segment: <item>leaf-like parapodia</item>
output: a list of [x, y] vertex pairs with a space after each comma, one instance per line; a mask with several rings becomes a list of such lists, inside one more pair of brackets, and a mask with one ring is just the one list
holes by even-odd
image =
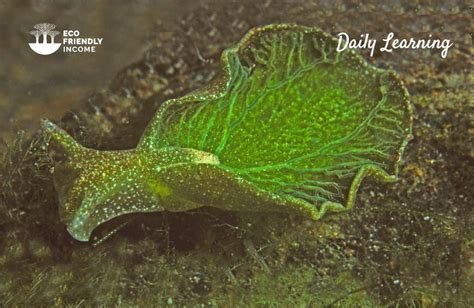
[[155, 130], [155, 134], [147, 133], [157, 148], [172, 146], [197, 149], [215, 154], [220, 160], [220, 167], [264, 191], [318, 207], [324, 204], [339, 207], [351, 207], [360, 182], [366, 174], [375, 174], [386, 180], [393, 179], [396, 175], [401, 153], [409, 138], [411, 129], [411, 112], [406, 90], [393, 72], [381, 70], [368, 65], [360, 56], [351, 51], [338, 53], [335, 49], [337, 43], [335, 39], [316, 29], [288, 25], [258, 28], [250, 33], [235, 47], [224, 51], [222, 58], [223, 69], [222, 77], [209, 87], [186, 96], [166, 103], [150, 126]]

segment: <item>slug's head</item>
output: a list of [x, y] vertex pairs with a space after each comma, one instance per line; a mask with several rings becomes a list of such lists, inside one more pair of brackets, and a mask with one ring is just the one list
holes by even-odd
[[[78, 143], [65, 131], [48, 120], [42, 120], [42, 129], [50, 136], [53, 143], [64, 155], [54, 167], [53, 176], [55, 188], [58, 196], [60, 218], [67, 226], [67, 231], [78, 241], [88, 241], [94, 229], [103, 223], [125, 214], [161, 211], [166, 209], [173, 210], [176, 206], [175, 188], [166, 184], [162, 178], [163, 170], [175, 166], [190, 163], [219, 163], [211, 154], [190, 149], [170, 148], [157, 151], [144, 151], [139, 149], [116, 151], [99, 151], [83, 147]], [[187, 204], [187, 209], [198, 207]]]
[[44, 131], [51, 137], [50, 142], [55, 154], [55, 162], [53, 170], [53, 181], [57, 194], [60, 219], [67, 227], [68, 232], [78, 241], [88, 241], [93, 230], [104, 221], [112, 219], [114, 213], [108, 212], [111, 195], [110, 190], [118, 184], [117, 172], [118, 158], [109, 151], [96, 151], [82, 146], [64, 130], [48, 120], [42, 120], [41, 124]]

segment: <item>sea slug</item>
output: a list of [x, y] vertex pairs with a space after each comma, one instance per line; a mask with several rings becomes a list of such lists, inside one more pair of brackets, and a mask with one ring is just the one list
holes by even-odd
[[300, 214], [316, 220], [328, 212], [339, 212], [352, 208], [361, 181], [368, 175], [384, 181], [395, 180], [403, 151], [411, 136], [412, 112], [407, 91], [394, 72], [370, 66], [355, 51], [336, 52], [337, 39], [318, 29], [296, 25], [280, 24], [254, 28], [235, 46], [222, 51], [220, 76], [207, 86], [184, 96], [164, 102], [148, 125], [136, 148], [118, 151], [99, 151], [81, 146], [66, 132], [48, 120], [43, 120], [42, 127], [65, 153], [67, 158], [55, 166], [53, 175], [59, 201], [60, 215], [70, 234], [79, 241], [88, 241], [93, 230], [99, 225], [121, 215], [139, 212], [170, 211], [184, 211], [204, 206], [243, 211], [281, 211]]

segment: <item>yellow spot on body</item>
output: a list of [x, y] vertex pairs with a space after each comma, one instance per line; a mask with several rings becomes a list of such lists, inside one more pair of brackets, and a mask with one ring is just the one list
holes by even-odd
[[172, 194], [172, 190], [162, 182], [158, 180], [150, 180], [148, 183], [148, 187], [152, 193], [158, 194], [160, 196], [164, 197], [169, 196]]

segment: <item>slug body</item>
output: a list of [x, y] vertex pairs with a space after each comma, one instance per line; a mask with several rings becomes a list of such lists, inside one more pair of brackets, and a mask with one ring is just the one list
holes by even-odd
[[395, 181], [402, 153], [411, 136], [412, 114], [407, 92], [395, 73], [370, 66], [358, 55], [351, 51], [336, 52], [337, 40], [318, 29], [292, 25], [271, 25], [252, 29], [235, 47], [223, 51], [221, 59], [222, 68], [220, 77], [204, 88], [164, 103], [152, 119], [135, 149], [119, 151], [98, 151], [82, 147], [63, 130], [47, 120], [43, 120], [43, 128], [66, 153], [67, 159], [55, 167], [54, 178], [59, 201], [61, 218], [74, 238], [81, 241], [88, 241], [93, 230], [102, 223], [128, 213], [163, 211], [184, 211], [204, 206], [211, 206], [230, 210], [295, 212], [316, 220], [328, 212], [338, 212], [351, 208], [361, 181], [370, 174], [384, 181]]

